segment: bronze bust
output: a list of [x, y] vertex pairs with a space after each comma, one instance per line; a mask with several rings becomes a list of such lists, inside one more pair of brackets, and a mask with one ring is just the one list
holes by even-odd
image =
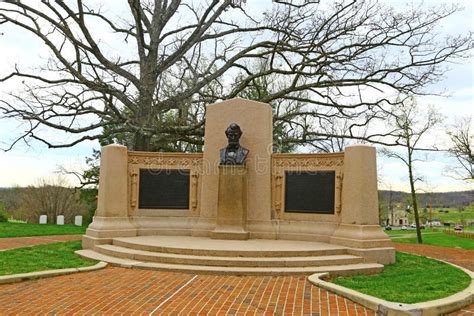
[[231, 123], [226, 130], [225, 134], [228, 140], [228, 146], [220, 150], [220, 165], [244, 165], [246, 158], [248, 154], [249, 150], [245, 148], [240, 146], [239, 142], [242, 132], [239, 125], [235, 123]]

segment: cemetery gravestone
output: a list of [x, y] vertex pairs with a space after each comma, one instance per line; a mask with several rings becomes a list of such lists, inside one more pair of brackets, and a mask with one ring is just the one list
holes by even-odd
[[47, 215], [40, 215], [39, 220], [39, 224], [47, 224]]
[[62, 215], [58, 215], [57, 218], [56, 224], [59, 225], [64, 225], [64, 216]]
[[80, 216], [75, 216], [75, 219], [74, 224], [77, 226], [82, 226], [82, 220], [83, 220], [82, 216], [78, 215]]

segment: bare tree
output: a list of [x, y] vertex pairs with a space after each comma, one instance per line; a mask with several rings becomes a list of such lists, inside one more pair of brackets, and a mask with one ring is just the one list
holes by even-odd
[[405, 152], [400, 152], [392, 149], [384, 148], [381, 152], [388, 157], [400, 160], [407, 167], [411, 198], [411, 208], [413, 209], [417, 232], [417, 237], [418, 243], [422, 243], [422, 238], [420, 228], [420, 218], [418, 208], [416, 189], [416, 182], [422, 179], [415, 175], [415, 164], [418, 160], [417, 153], [419, 150], [422, 141], [435, 126], [441, 123], [442, 117], [437, 113], [435, 109], [431, 107], [422, 110], [420, 106], [416, 103], [414, 99], [407, 99], [392, 109], [392, 116], [389, 122], [394, 129], [394, 133], [397, 134], [398, 142]]
[[474, 154], [473, 150], [474, 146], [474, 135], [471, 129], [472, 117], [466, 117], [464, 118], [458, 118], [455, 123], [448, 132], [448, 134], [451, 140], [451, 145], [448, 151], [457, 161], [457, 165], [453, 166], [450, 166], [448, 170], [449, 174], [455, 178], [468, 181], [474, 180]]
[[[314, 141], [309, 144], [311, 148], [318, 152], [343, 152], [346, 146], [357, 143], [364, 143], [368, 136], [368, 124], [371, 118], [365, 123], [360, 123], [363, 117], [362, 115], [353, 119], [345, 117], [321, 117], [318, 121], [318, 129], [320, 136], [318, 140]], [[328, 135], [325, 138], [324, 135]]]
[[11, 211], [16, 218], [33, 222], [37, 222], [40, 215], [47, 215], [49, 224], [54, 224], [58, 215], [63, 215], [66, 223], [72, 223], [75, 215], [86, 215], [87, 212], [86, 207], [79, 199], [79, 192], [66, 186], [65, 180], [59, 177], [53, 180], [40, 179], [36, 185], [29, 186], [21, 191], [19, 205], [18, 209]]
[[[331, 1], [319, 4], [315, 1], [305, 1], [297, 5], [289, 1], [278, 1], [262, 17], [247, 11], [240, 1], [223, 0], [193, 1], [129, 0], [124, 11], [117, 19], [112, 9], [78, 0], [74, 2], [56, 1], [34, 2], [7, 0], [0, 3], [0, 31], [7, 35], [18, 31], [33, 34], [49, 51], [51, 56], [45, 65], [32, 71], [17, 64], [10, 73], [0, 75], [0, 82], [16, 84], [23, 92], [2, 96], [0, 108], [1, 118], [25, 120], [27, 128], [7, 146], [6, 151], [20, 141], [37, 140], [52, 148], [72, 146], [82, 141], [120, 137], [133, 150], [166, 150], [166, 144], [179, 143], [178, 150], [190, 146], [198, 151], [203, 142], [203, 133], [205, 105], [217, 100], [236, 97], [254, 81], [273, 75], [282, 78], [283, 84], [274, 87], [260, 101], [276, 104], [288, 101], [289, 111], [274, 112], [275, 124], [282, 124], [290, 132], [283, 145], [308, 144], [328, 137], [330, 132], [317, 130], [317, 123], [330, 117], [356, 120], [343, 137], [380, 142], [384, 134], [357, 135], [354, 131], [376, 119], [383, 119], [392, 105], [403, 101], [386, 98], [387, 92], [424, 95], [428, 85], [441, 79], [446, 62], [465, 57], [472, 48], [471, 34], [441, 38], [435, 31], [445, 18], [457, 12], [459, 7], [438, 6], [434, 8], [412, 7], [402, 13], [375, 1]], [[50, 129], [68, 134], [67, 140], [56, 142], [47, 134]], [[266, 63], [266, 67], [257, 69], [250, 67], [257, 61]], [[122, 4], [114, 1], [113, 6]]]

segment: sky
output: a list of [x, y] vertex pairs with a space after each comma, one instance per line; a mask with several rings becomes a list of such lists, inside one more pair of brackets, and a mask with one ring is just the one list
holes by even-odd
[[[28, 145], [20, 143], [12, 149], [6, 152], [0, 151], [0, 187], [21, 186], [33, 185], [41, 179], [54, 179], [60, 167], [77, 171], [85, 168], [85, 157], [91, 155], [93, 149], [99, 149], [98, 142], [88, 141], [70, 148], [60, 149], [49, 149], [41, 144], [32, 142]], [[453, 124], [455, 117], [474, 116], [474, 62], [472, 58], [464, 63], [450, 65], [450, 70], [446, 72], [443, 81], [429, 88], [433, 91], [442, 91], [446, 94], [442, 97], [436, 96], [426, 97], [418, 101], [423, 105], [434, 105], [446, 118], [446, 124]], [[4, 75], [17, 63], [26, 67], [33, 67], [39, 63], [44, 63], [45, 59], [48, 54], [44, 47], [29, 35], [10, 28], [0, 27], [0, 77]], [[424, 157], [425, 161], [419, 162], [415, 165], [417, 173], [423, 176], [424, 181], [418, 184], [420, 189], [428, 191], [458, 191], [474, 189], [474, 184], [456, 180], [446, 175], [445, 169], [455, 162], [444, 153], [434, 153]], [[406, 167], [397, 160], [378, 156], [379, 188], [407, 191], [409, 190]], [[447, 33], [474, 30], [474, 2], [470, 0], [456, 1], [466, 8], [462, 13], [447, 19], [443, 25], [443, 32]], [[0, 147], [4, 148], [8, 146], [22, 127], [20, 122], [0, 120]], [[443, 132], [444, 127], [440, 127], [437, 131], [433, 131], [426, 142], [435, 142], [442, 146], [448, 144]], [[248, 0], [247, 5], [250, 10], [260, 11], [272, 5], [271, 0]], [[385, 2], [397, 8], [410, 1], [386, 0]], [[6, 84], [0, 84], [0, 97], [5, 93], [15, 88]], [[72, 185], [78, 185], [77, 180], [71, 176], [66, 176], [67, 181]], [[431, 0], [423, 3], [437, 5], [440, 1]], [[54, 140], [55, 134], [51, 133], [50, 137]], [[444, 1], [449, 4], [455, 1]]]

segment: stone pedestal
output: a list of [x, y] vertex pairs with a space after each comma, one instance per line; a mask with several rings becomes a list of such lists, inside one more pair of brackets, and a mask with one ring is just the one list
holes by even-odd
[[[378, 211], [378, 198], [376, 164], [376, 151], [373, 146], [363, 145], [346, 146], [344, 159], [342, 197], [341, 223], [330, 239], [331, 243], [358, 249], [365, 254], [364, 257], [377, 257], [377, 262], [385, 264], [395, 262], [395, 253], [393, 248], [390, 250], [384, 248], [391, 248], [392, 244], [389, 237], [384, 233], [379, 224]], [[371, 255], [369, 252], [374, 252], [381, 253]]]
[[216, 226], [215, 230], [211, 232], [211, 238], [216, 239], [221, 239], [244, 240], [248, 239], [249, 234], [246, 230], [247, 214], [247, 183], [246, 170], [245, 166], [237, 165], [221, 165], [219, 168], [219, 175], [218, 196], [217, 211]]
[[135, 226], [130, 221], [128, 214], [128, 188], [127, 184], [128, 178], [128, 152], [126, 146], [116, 145], [102, 146], [99, 181], [99, 190], [97, 210], [92, 222], [89, 226], [83, 239], [83, 249], [92, 248], [96, 244], [109, 243], [113, 237], [129, 237], [137, 235]]

